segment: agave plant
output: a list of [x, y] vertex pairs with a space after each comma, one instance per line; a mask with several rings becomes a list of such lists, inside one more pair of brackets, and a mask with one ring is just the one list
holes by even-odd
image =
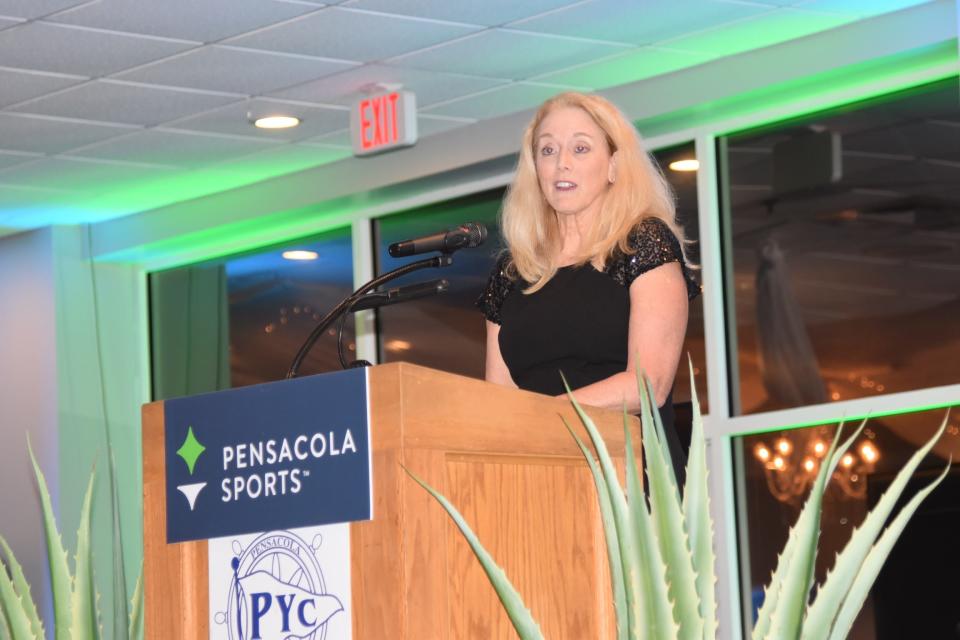
[[[713, 525], [709, 512], [705, 437], [691, 368], [693, 426], [683, 499], [670, 460], [659, 412], [652, 410], [652, 386], [638, 371], [638, 383], [641, 400], [641, 430], [649, 487], [645, 497], [639, 467], [633, 451], [630, 425], [625, 412], [626, 490], [620, 486], [612, 459], [592, 419], [584, 411], [567, 387], [568, 395], [591, 441], [592, 449], [563, 421], [583, 454], [594, 479], [606, 541], [619, 640], [715, 639], [718, 627], [713, 544]], [[816, 599], [811, 602], [823, 496], [831, 474], [864, 425], [840, 444], [841, 425], [801, 512], [791, 531], [767, 589], [752, 636], [753, 640], [840, 640], [846, 637], [892, 547], [921, 502], [941, 482], [950, 466], [935, 480], [915, 495], [884, 530], [885, 524], [911, 476], [944, 430], [946, 418], [935, 436], [910, 459], [841, 552], [823, 584], [818, 586]], [[495, 589], [520, 639], [539, 640], [544, 636], [523, 600], [459, 513], [446, 498], [408, 471], [447, 511], [469, 543]]]
[[[53, 637], [57, 640], [96, 640], [103, 635], [94, 580], [91, 547], [91, 525], [90, 518], [95, 472], [91, 472], [81, 510], [73, 573], [70, 572], [67, 553], [57, 526], [45, 478], [28, 443], [29, 453], [40, 492], [54, 610]], [[5, 562], [0, 558], [0, 640], [32, 640], [45, 638], [45, 632], [22, 569], [5, 540], [0, 535], [0, 545], [5, 556]], [[128, 615], [124, 587], [117, 595], [120, 605], [114, 604], [113, 636], [118, 639], [124, 637], [134, 639], [142, 637], [142, 586], [139, 577]], [[113, 493], [114, 529], [118, 530], [116, 484], [112, 483]], [[122, 546], [117, 544], [114, 549], [121, 560], [118, 571], [122, 571]], [[114, 582], [123, 585], [122, 572]]]

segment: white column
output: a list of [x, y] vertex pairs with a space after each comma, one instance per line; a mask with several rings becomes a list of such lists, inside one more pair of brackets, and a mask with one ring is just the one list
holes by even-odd
[[695, 138], [696, 157], [700, 163], [697, 180], [705, 336], [706, 366], [709, 406], [709, 415], [703, 419], [708, 448], [709, 489], [714, 527], [714, 538], [716, 557], [719, 633], [718, 637], [725, 640], [739, 640], [742, 636], [735, 510], [731, 438], [725, 434], [721, 426], [730, 415], [728, 380], [728, 357], [726, 347], [726, 320], [724, 312], [721, 237], [721, 214], [718, 197], [718, 173], [715, 138], [704, 132]]
[[[113, 600], [113, 525], [109, 517], [111, 501], [107, 437], [113, 449], [116, 466], [127, 596], [131, 596], [142, 562], [142, 475], [140, 421], [141, 405], [150, 400], [149, 332], [145, 273], [140, 266], [120, 263], [98, 263], [90, 260], [89, 226], [53, 227], [53, 237], [56, 311], [57, 394], [56, 399], [60, 454], [60, 527], [69, 549], [74, 547], [82, 498], [92, 469], [96, 463], [96, 487], [94, 495], [93, 550], [97, 582], [102, 604]], [[109, 628], [113, 621], [106, 618], [103, 623]]]
[[0, 516], [3, 535], [23, 569], [42, 618], [49, 621], [52, 613], [40, 504], [27, 448], [28, 436], [39, 465], [46, 477], [56, 511], [59, 503], [56, 355], [55, 325], [54, 260], [50, 228], [0, 238], [0, 390]]
[[[362, 217], [353, 221], [351, 227], [354, 289], [359, 287], [374, 278], [374, 262], [372, 230], [372, 220], [368, 217]], [[377, 364], [377, 341], [374, 310], [368, 310], [355, 313], [356, 349], [356, 357]]]

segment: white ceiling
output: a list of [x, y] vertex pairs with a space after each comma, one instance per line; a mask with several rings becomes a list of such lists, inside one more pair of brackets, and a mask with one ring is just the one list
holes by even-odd
[[[373, 85], [400, 85], [417, 93], [421, 137], [530, 107], [563, 89], [598, 90], [841, 25], [867, 16], [919, 4], [919, 0], [800, 0], [684, 0], [680, 2], [641, 0], [353, 0], [326, 3], [295, 0], [0, 0], [0, 232], [64, 222], [93, 222], [335, 160], [349, 156], [348, 106]], [[277, 112], [299, 115], [304, 123], [294, 130], [266, 132], [250, 126], [250, 117]]]

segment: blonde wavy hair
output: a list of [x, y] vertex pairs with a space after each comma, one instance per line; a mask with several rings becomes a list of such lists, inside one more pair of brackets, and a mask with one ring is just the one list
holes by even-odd
[[532, 293], [540, 289], [556, 274], [558, 267], [553, 260], [563, 246], [556, 214], [540, 190], [535, 161], [535, 147], [538, 130], [542, 122], [555, 108], [576, 107], [587, 113], [604, 133], [610, 154], [617, 153], [615, 181], [609, 185], [599, 214], [586, 234], [577, 265], [589, 262], [600, 271], [618, 248], [627, 255], [633, 252], [628, 243], [630, 233], [644, 218], [655, 217], [663, 221], [678, 239], [686, 261], [684, 233], [676, 221], [673, 192], [660, 170], [645, 150], [636, 129], [614, 105], [602, 97], [566, 91], [544, 102], [524, 132], [516, 174], [502, 205], [499, 225], [511, 254], [508, 273], [532, 284], [524, 293]]

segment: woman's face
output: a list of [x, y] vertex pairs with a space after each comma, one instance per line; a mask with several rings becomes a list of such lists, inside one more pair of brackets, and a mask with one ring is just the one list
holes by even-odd
[[585, 111], [576, 107], [561, 107], [553, 110], [542, 120], [536, 134], [534, 153], [539, 185], [548, 203], [560, 215], [583, 214], [592, 215], [599, 211], [610, 184], [614, 180], [615, 160], [611, 155], [603, 131]]

